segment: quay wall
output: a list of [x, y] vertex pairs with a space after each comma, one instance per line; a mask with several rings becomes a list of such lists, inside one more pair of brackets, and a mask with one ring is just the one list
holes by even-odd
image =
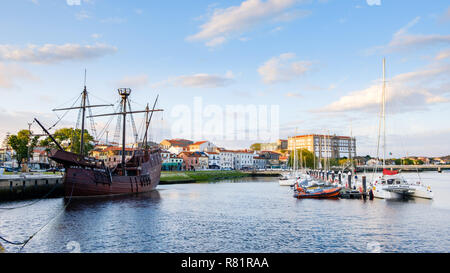
[[31, 198], [37, 198], [45, 196], [48, 197], [63, 196], [63, 175], [33, 175], [21, 174], [19, 175], [4, 175], [0, 176], [0, 201], [15, 200]]

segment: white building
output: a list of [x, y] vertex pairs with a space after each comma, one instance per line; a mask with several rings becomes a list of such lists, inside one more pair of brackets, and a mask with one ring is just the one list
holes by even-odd
[[221, 149], [219, 151], [219, 168], [223, 170], [234, 169], [234, 152], [232, 151]]
[[234, 151], [234, 161], [235, 169], [239, 170], [246, 169], [252, 169], [254, 166], [254, 153], [249, 151], [244, 151], [246, 150], [242, 151]]
[[206, 153], [208, 156], [208, 161], [209, 169], [220, 169], [221, 164], [220, 159], [220, 154], [217, 152], [206, 152]]

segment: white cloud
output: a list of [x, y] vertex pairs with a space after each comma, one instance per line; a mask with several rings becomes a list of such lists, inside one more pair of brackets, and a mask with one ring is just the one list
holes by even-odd
[[67, 5], [72, 6], [78, 5], [77, 6], [81, 5], [81, 0], [66, 0]]
[[16, 64], [6, 64], [0, 63], [0, 88], [9, 89], [18, 87], [16, 81], [19, 80], [36, 81], [39, 79], [26, 69], [25, 69]]
[[450, 57], [450, 49], [445, 49], [447, 50], [444, 50], [438, 53], [438, 55], [434, 58], [437, 60], [441, 60], [446, 59]]
[[127, 76], [126, 76], [117, 82], [117, 86], [119, 87], [136, 88], [143, 87], [147, 85], [148, 85], [149, 81], [148, 75], [142, 74], [141, 75]]
[[380, 6], [381, 4], [381, 0], [366, 0], [367, 4], [370, 6], [375, 6], [373, 5]]
[[273, 57], [258, 68], [258, 72], [262, 78], [263, 82], [267, 84], [272, 84], [278, 82], [290, 81], [302, 75], [307, 72], [310, 68], [312, 62], [308, 61], [293, 61], [297, 56], [293, 53], [284, 53], [277, 57]]
[[[448, 78], [450, 71], [450, 65], [442, 64], [428, 67], [424, 69], [412, 72], [405, 73], [394, 76], [387, 85], [386, 101], [391, 112], [408, 111], [422, 110], [433, 104], [450, 102], [448, 97], [450, 82]], [[342, 97], [336, 101], [319, 110], [321, 112], [335, 112], [358, 111], [378, 111], [380, 107], [382, 86], [379, 84], [374, 84], [365, 89], [352, 92]]]
[[303, 96], [299, 93], [288, 92], [287, 94], [286, 92], [286, 96], [292, 98], [302, 98]]
[[[246, 30], [263, 21], [271, 18], [274, 19], [283, 14], [287, 9], [293, 7], [299, 0], [269, 0], [265, 1], [257, 0], [246, 0], [238, 6], [233, 6], [223, 9], [215, 9], [212, 15], [206, 23], [200, 26], [200, 32], [186, 38], [190, 41], [204, 41], [209, 46], [219, 45], [227, 40], [231, 36], [240, 34]], [[292, 15], [287, 14], [286, 16], [291, 19], [299, 14]]]
[[412, 34], [408, 33], [408, 30], [418, 23], [421, 17], [416, 17], [404, 27], [397, 31], [393, 36], [391, 40], [388, 45], [378, 46], [368, 50], [369, 55], [370, 54], [380, 50], [387, 53], [397, 51], [403, 51], [418, 48], [436, 45], [441, 44], [450, 44], [450, 35], [430, 34]]
[[99, 39], [101, 36], [101, 34], [100, 34], [95, 33], [90, 36], [94, 39]]
[[214, 75], [201, 73], [192, 75], [185, 75], [176, 77], [168, 80], [178, 86], [187, 87], [194, 87], [211, 88], [222, 87], [231, 84], [234, 77], [232, 72], [228, 71], [224, 76], [218, 75]]
[[69, 60], [84, 60], [98, 58], [108, 54], [116, 53], [117, 49], [116, 47], [104, 44], [97, 43], [93, 45], [68, 44], [63, 45], [47, 44], [40, 46], [31, 44], [24, 48], [18, 48], [17, 46], [7, 45], [0, 45], [0, 60], [9, 61], [16, 61], [36, 63], [43, 64], [56, 63]]

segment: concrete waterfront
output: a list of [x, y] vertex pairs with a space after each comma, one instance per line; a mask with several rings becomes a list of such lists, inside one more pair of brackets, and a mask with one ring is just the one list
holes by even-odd
[[4, 175], [0, 176], [0, 201], [7, 200], [11, 200], [31, 198], [46, 196], [60, 196], [63, 192], [63, 175], [32, 174], [24, 174], [8, 175]]

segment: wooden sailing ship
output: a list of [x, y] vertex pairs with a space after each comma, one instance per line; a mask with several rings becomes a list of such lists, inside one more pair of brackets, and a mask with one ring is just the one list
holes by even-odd
[[[155, 110], [157, 98], [151, 111], [148, 106], [142, 111], [127, 111], [128, 98], [131, 92], [130, 88], [120, 88], [117, 93], [121, 96], [121, 112], [92, 116], [90, 118], [104, 116], [121, 115], [123, 120], [122, 133], [122, 142], [121, 161], [113, 167], [107, 167], [104, 161], [85, 155], [84, 142], [84, 133], [81, 133], [81, 140], [80, 153], [65, 151], [42, 124], [36, 118], [35, 120], [42, 128], [56, 145], [58, 149], [52, 149], [49, 153], [49, 158], [63, 165], [66, 171], [64, 181], [65, 197], [74, 197], [101, 196], [129, 194], [146, 192], [154, 190], [159, 183], [162, 163], [159, 147], [148, 147], [147, 135], [149, 126], [153, 112], [162, 111], [161, 109]], [[141, 147], [133, 149], [131, 158], [126, 159], [126, 116], [135, 113], [145, 113], [145, 133]], [[81, 132], [85, 132], [85, 116], [87, 108], [106, 106], [108, 105], [86, 105], [87, 91], [85, 85], [82, 95], [82, 99], [81, 106], [56, 110], [61, 110], [80, 109], [82, 115], [81, 126]]]

